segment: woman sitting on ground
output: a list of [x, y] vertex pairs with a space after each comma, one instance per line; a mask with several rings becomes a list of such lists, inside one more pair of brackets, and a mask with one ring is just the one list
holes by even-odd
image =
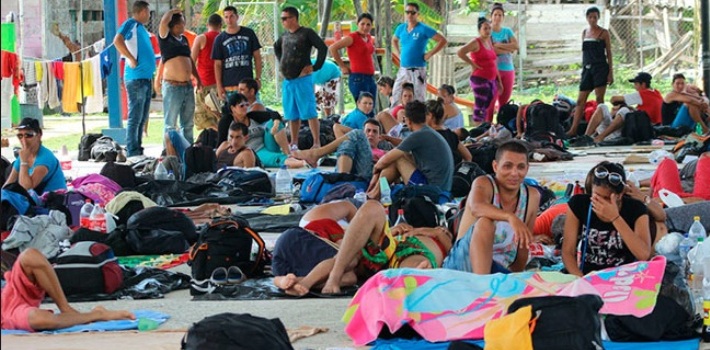
[[[581, 276], [590, 272], [642, 260], [648, 260], [652, 253], [648, 211], [643, 203], [624, 195], [626, 180], [624, 168], [620, 164], [603, 161], [593, 168], [593, 176], [591, 194], [582, 194], [573, 196], [568, 203], [569, 207], [566, 216], [562, 248], [562, 260], [568, 272], [577, 276]], [[582, 242], [580, 267], [577, 260], [577, 247], [581, 236]]]
[[459, 139], [458, 135], [451, 130], [445, 127], [445, 121], [444, 116], [445, 110], [442, 99], [440, 98], [437, 100], [428, 100], [426, 103], [427, 110], [426, 121], [427, 125], [438, 132], [443, 137], [450, 148], [453, 156], [455, 166], [463, 161], [472, 162], [472, 156], [470, 152]]
[[402, 93], [400, 99], [399, 104], [387, 111], [380, 112], [376, 116], [376, 118], [382, 125], [386, 134], [393, 137], [400, 137], [400, 132], [405, 124], [404, 122], [405, 114], [404, 107], [414, 99], [414, 86], [410, 83], [404, 83], [402, 86]]
[[438, 95], [441, 99], [444, 107], [443, 126], [448, 129], [455, 130], [464, 127], [463, 113], [454, 102], [456, 90], [452, 85], [442, 84], [438, 91]]
[[51, 151], [42, 145], [42, 129], [40, 128], [38, 120], [31, 118], [23, 118], [17, 128], [17, 136], [21, 145], [19, 156], [14, 162], [10, 173], [7, 180], [3, 186], [17, 182], [21, 186], [27, 190], [34, 190], [39, 196], [44, 193], [67, 188], [63, 172], [57, 159]]
[[356, 109], [348, 114], [337, 124], [333, 125], [333, 130], [336, 138], [344, 135], [354, 129], [363, 130], [365, 122], [370, 118], [368, 116], [372, 113], [374, 105], [374, 96], [368, 92], [361, 92], [356, 103]]

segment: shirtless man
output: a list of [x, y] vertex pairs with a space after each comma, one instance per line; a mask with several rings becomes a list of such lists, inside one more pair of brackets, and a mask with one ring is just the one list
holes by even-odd
[[244, 124], [236, 122], [232, 122], [229, 127], [228, 136], [228, 140], [223, 142], [216, 150], [217, 164], [217, 168], [220, 168], [224, 166], [236, 166], [246, 168], [250, 168], [255, 166], [257, 158], [255, 152], [250, 148], [245, 145], [249, 137], [249, 128]]
[[517, 272], [523, 271], [528, 259], [528, 245], [532, 242], [534, 222], [538, 211], [540, 196], [538, 191], [524, 184], [524, 180], [529, 168], [527, 149], [520, 141], [509, 141], [500, 146], [497, 151], [493, 166], [495, 177], [490, 175], [478, 177], [472, 185], [459, 227], [457, 240], [442, 267], [481, 274]]
[[184, 35], [185, 27], [185, 20], [180, 9], [172, 9], [163, 15], [159, 29], [159, 42], [162, 58], [161, 62], [162, 72], [162, 90], [160, 79], [156, 79], [155, 85], [156, 91], [162, 91], [165, 128], [165, 134], [171, 129], [175, 129], [179, 117], [180, 128], [184, 137], [191, 145], [194, 141], [193, 132], [194, 125], [195, 99], [191, 77], [196, 78], [198, 90], [202, 89], [202, 83], [195, 64], [191, 57], [191, 50]]
[[[444, 227], [423, 227], [415, 228], [407, 224], [398, 225], [390, 229], [386, 224], [387, 219], [384, 213], [384, 208], [378, 201], [368, 200], [357, 212], [346, 229], [336, 256], [320, 263], [306, 276], [302, 278], [289, 274], [275, 281], [276, 285], [290, 295], [302, 296], [310, 292], [310, 289], [325, 282], [322, 290], [322, 294], [340, 294], [340, 287], [356, 283], [358, 278], [368, 278], [381, 270], [388, 268], [438, 268], [451, 246], [451, 235]], [[419, 213], [412, 213], [413, 217]]]
[[[36, 331], [60, 329], [91, 322], [128, 319], [132, 320], [136, 317], [128, 311], [110, 311], [99, 305], [88, 312], [79, 312], [70, 306], [62, 289], [54, 270], [42, 253], [33, 248], [29, 248], [19, 255], [11, 270], [5, 273], [7, 284], [2, 290], [0, 318], [2, 329], [23, 330], [32, 332]], [[56, 304], [60, 312], [56, 313], [38, 308], [47, 294]]]

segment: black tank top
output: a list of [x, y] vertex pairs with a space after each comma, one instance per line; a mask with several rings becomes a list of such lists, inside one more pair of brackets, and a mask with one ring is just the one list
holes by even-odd
[[191, 52], [186, 38], [181, 35], [179, 39], [170, 34], [165, 38], [159, 38], [159, 47], [161, 52], [162, 62], [164, 63], [173, 58], [181, 56], [190, 57]]
[[239, 152], [231, 153], [227, 149], [221, 153], [217, 159], [217, 168], [219, 169], [226, 166], [233, 166], [234, 160], [242, 151], [248, 150], [254, 153], [255, 159], [255, 167], [264, 168], [260, 160], [256, 154], [252, 149], [247, 147], [244, 147], [238, 151]]
[[606, 46], [605, 41], [600, 36], [605, 32], [602, 30], [599, 37], [595, 38], [586, 38], [586, 28], [585, 31], [585, 37], [583, 41], [582, 47], [583, 57], [583, 65], [589, 65], [594, 64], [607, 63], [606, 52]]

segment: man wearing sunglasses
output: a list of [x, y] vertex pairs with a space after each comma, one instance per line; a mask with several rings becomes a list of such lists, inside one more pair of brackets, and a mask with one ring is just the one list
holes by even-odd
[[[406, 21], [398, 26], [395, 31], [392, 40], [392, 46], [394, 53], [400, 57], [400, 68], [397, 74], [393, 88], [392, 101], [399, 101], [402, 90], [401, 88], [403, 83], [408, 82], [414, 85], [414, 96], [416, 100], [424, 102], [426, 95], [426, 81], [427, 77], [426, 68], [427, 61], [434, 55], [441, 50], [447, 45], [447, 39], [440, 33], [431, 27], [418, 21], [419, 5], [416, 3], [408, 3], [405, 7], [405, 13]], [[426, 47], [430, 38], [434, 40], [438, 43], [431, 51], [426, 52]]]
[[[299, 26], [299, 11], [293, 7], [286, 7], [282, 10], [281, 19], [285, 31], [274, 44], [274, 52], [278, 60], [281, 73], [284, 78], [282, 85], [282, 97], [285, 119], [288, 120], [291, 133], [291, 149], [297, 149], [298, 141], [298, 134], [302, 120], [307, 120], [314, 140], [313, 148], [320, 147], [320, 124], [317, 118], [318, 114], [316, 107], [313, 72], [318, 71], [323, 65], [328, 52], [328, 48], [322, 39], [310, 28]], [[317, 58], [315, 64], [311, 64], [310, 53], [313, 48], [317, 49]]]
[[30, 118], [23, 118], [17, 128], [17, 136], [21, 145], [18, 158], [14, 161], [11, 172], [4, 186], [17, 182], [21, 186], [27, 190], [34, 190], [39, 196], [47, 191], [54, 191], [60, 189], [66, 189], [66, 182], [58, 160], [51, 151], [41, 144], [42, 131], [37, 120]]

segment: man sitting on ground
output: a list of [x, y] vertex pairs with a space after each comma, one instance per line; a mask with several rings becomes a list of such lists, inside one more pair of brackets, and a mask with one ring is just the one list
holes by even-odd
[[703, 118], [703, 113], [708, 113], [709, 109], [708, 102], [703, 97], [699, 90], [695, 86], [686, 84], [685, 75], [678, 73], [673, 76], [672, 86], [673, 90], [666, 95], [663, 100], [663, 120], [672, 120], [671, 127], [676, 128], [683, 126], [687, 127], [692, 130], [695, 128], [696, 123], [701, 125], [702, 132], [706, 133], [710, 130]]
[[458, 230], [458, 238], [443, 265], [446, 268], [480, 274], [518, 272], [523, 271], [528, 259], [528, 246], [532, 241], [533, 229], [539, 206], [540, 195], [538, 191], [523, 183], [529, 169], [527, 148], [517, 140], [505, 142], [497, 149], [493, 167], [496, 176], [489, 175], [478, 177], [474, 182], [467, 198], [465, 209]]
[[224, 141], [216, 150], [217, 164], [217, 169], [227, 166], [234, 166], [246, 168], [250, 168], [256, 166], [258, 162], [258, 158], [253, 150], [246, 145], [249, 135], [249, 128], [244, 124], [233, 121], [229, 126], [228, 137], [228, 141]]
[[380, 123], [373, 119], [369, 119], [365, 123], [364, 131], [356, 129], [352, 130], [328, 144], [324, 146], [307, 150], [292, 151], [291, 156], [297, 159], [303, 160], [313, 167], [316, 167], [320, 158], [337, 151], [337, 158], [336, 171], [342, 173], [350, 173], [368, 180], [372, 176], [373, 162], [373, 158], [380, 159], [386, 152], [377, 148], [381, 128]]
[[325, 282], [322, 289], [322, 294], [338, 294], [342, 286], [351, 285], [357, 282], [358, 278], [367, 279], [382, 269], [403, 267], [416, 268], [438, 268], [451, 246], [451, 235], [444, 227], [436, 227], [436, 218], [424, 219], [425, 213], [406, 214], [412, 218], [422, 218], [419, 222], [411, 221], [414, 226], [407, 224], [401, 224], [389, 229], [383, 207], [378, 201], [368, 200], [357, 212], [345, 231], [337, 253], [334, 258], [322, 261], [306, 277], [298, 278], [292, 273], [274, 282], [288, 294], [302, 296], [309, 293], [310, 289]]
[[[88, 312], [79, 312], [70, 306], [62, 289], [54, 270], [42, 253], [33, 248], [29, 248], [19, 255], [11, 270], [5, 273], [7, 284], [2, 290], [1, 305], [1, 325], [3, 330], [23, 330], [32, 332], [46, 330], [54, 330], [97, 321], [103, 321], [129, 319], [134, 320], [135, 316], [130, 312], [121, 310], [110, 311], [99, 305]], [[40, 309], [40, 305], [46, 294], [50, 296], [61, 313], [55, 313], [50, 310]]]
[[405, 108], [406, 122], [409, 128], [413, 133], [406, 138], [394, 149], [390, 151], [375, 164], [373, 171], [373, 176], [368, 189], [369, 198], [380, 198], [379, 177], [385, 177], [390, 184], [401, 179], [404, 184], [429, 184], [437, 187], [442, 191], [450, 191], [451, 189], [454, 168], [452, 155], [448, 145], [443, 137], [433, 129], [426, 125], [426, 107], [424, 103], [419, 101], [408, 102]]
[[369, 119], [369, 116], [372, 112], [374, 104], [374, 98], [369, 92], [361, 92], [357, 100], [356, 109], [351, 112], [342, 119], [339, 124], [334, 124], [333, 129], [335, 136], [339, 137], [354, 129], [363, 129], [365, 121]]

